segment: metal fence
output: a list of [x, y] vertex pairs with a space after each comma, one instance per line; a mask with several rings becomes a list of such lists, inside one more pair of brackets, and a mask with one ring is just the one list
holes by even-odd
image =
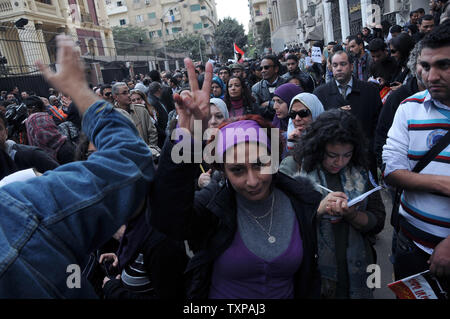
[[[137, 74], [147, 74], [152, 69], [162, 70], [166, 67], [164, 61], [167, 53], [170, 69], [176, 69], [176, 61], [181, 62], [185, 56], [189, 56], [188, 52], [180, 50], [167, 50], [157, 49], [148, 43], [116, 41], [110, 47], [100, 36], [99, 32], [70, 33], [65, 28], [64, 32], [71, 37], [79, 46], [81, 55], [86, 63], [86, 73], [89, 82], [94, 85], [101, 83], [109, 83], [115, 80], [123, 80], [132, 76], [131, 68]], [[0, 89], [9, 91], [17, 85], [21, 91], [32, 91], [42, 95], [46, 95], [49, 87], [35, 65], [35, 61], [40, 60], [54, 69], [56, 60], [56, 36], [60, 33], [55, 30], [37, 29], [33, 26], [26, 26], [19, 28], [12, 25], [0, 25]], [[134, 66], [130, 68], [130, 63]]]

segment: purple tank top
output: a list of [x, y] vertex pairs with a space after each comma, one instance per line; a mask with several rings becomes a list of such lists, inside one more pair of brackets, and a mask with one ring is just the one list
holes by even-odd
[[303, 251], [302, 240], [297, 220], [295, 219], [290, 243], [285, 252], [271, 261], [267, 261], [257, 256], [247, 248], [240, 235], [239, 231], [236, 231], [233, 241], [229, 248], [222, 253], [215, 262], [213, 267], [212, 280], [209, 295], [209, 299], [292, 299], [294, 296], [294, 275], [300, 267], [303, 256]]

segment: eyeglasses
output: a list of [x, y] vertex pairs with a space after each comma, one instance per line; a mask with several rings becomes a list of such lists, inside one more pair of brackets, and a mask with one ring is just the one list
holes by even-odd
[[267, 70], [271, 68], [272, 67], [274, 67], [274, 65], [264, 65], [266, 66], [261, 66], [262, 69]]
[[121, 95], [128, 95], [131, 93], [128, 91], [125, 91], [117, 94]]
[[311, 115], [311, 111], [308, 109], [303, 109], [297, 112], [293, 111], [290, 112], [288, 116], [292, 119], [294, 119], [298, 116], [297, 115], [301, 118], [305, 118]]
[[104, 93], [104, 95], [108, 97], [112, 95], [112, 92], [108, 92]]

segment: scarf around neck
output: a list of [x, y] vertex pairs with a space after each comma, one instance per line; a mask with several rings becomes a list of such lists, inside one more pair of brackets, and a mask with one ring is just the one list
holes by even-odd
[[[366, 271], [367, 265], [373, 262], [369, 252], [366, 251], [365, 236], [350, 225], [349, 229], [348, 242], [352, 244], [347, 247], [347, 264], [349, 280], [349, 297], [353, 299], [358, 298], [372, 298], [372, 293], [366, 284], [367, 273]], [[318, 264], [322, 279], [322, 284], [329, 282], [337, 282], [337, 271], [334, 234], [332, 224], [328, 221], [320, 218], [317, 223], [318, 245], [318, 253], [319, 257]], [[339, 172], [340, 177], [343, 190], [348, 197], [352, 199], [366, 192], [369, 188], [369, 177], [367, 171], [361, 168], [353, 167], [346, 167]], [[326, 178], [322, 168], [319, 167], [307, 174], [303, 169], [300, 173], [301, 176], [307, 177], [314, 183], [327, 187]], [[323, 199], [328, 193], [316, 186], [316, 190], [322, 193]], [[367, 201], [367, 197], [362, 204], [362, 210], [366, 210]]]

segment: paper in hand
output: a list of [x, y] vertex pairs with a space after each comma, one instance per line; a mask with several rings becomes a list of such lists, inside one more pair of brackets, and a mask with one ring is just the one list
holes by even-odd
[[374, 188], [363, 194], [349, 201], [348, 202], [348, 207], [350, 207], [362, 201], [370, 195], [375, 192], [382, 189], [382, 186], [378, 186]]

